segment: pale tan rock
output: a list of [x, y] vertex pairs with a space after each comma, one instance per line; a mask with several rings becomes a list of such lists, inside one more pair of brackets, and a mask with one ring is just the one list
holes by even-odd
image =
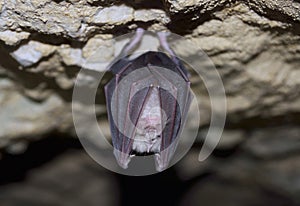
[[223, 5], [226, 3], [230, 2], [230, 0], [229, 1], [227, 0], [179, 0], [175, 1], [171, 0], [164, 0], [167, 2], [171, 5], [170, 11], [177, 13], [177, 12], [182, 11], [186, 11], [184, 10], [191, 11], [192, 11], [198, 8], [196, 7], [202, 8], [200, 13], [204, 13], [205, 11], [209, 11], [215, 8]]
[[12, 46], [17, 44], [22, 40], [27, 39], [30, 35], [30, 33], [26, 32], [18, 32], [7, 30], [3, 31], [0, 31], [0, 39], [6, 43], [8, 45]]
[[164, 11], [157, 9], [151, 9], [149, 10], [143, 9], [139, 10], [136, 10], [134, 13], [134, 20], [137, 21], [141, 21], [145, 22], [152, 21], [160, 21], [166, 24], [170, 22], [170, 18], [168, 17]]
[[82, 51], [81, 49], [73, 48], [68, 45], [61, 45], [59, 49], [58, 50], [59, 55], [62, 57], [63, 62], [67, 65], [71, 66], [74, 65], [81, 66], [84, 60], [83, 59], [82, 55]]
[[[83, 48], [82, 51], [82, 56], [86, 59], [90, 58], [88, 57], [96, 58], [100, 62], [108, 62], [113, 59], [112, 58], [114, 53], [114, 43], [111, 35], [99, 35], [92, 38], [90, 39]], [[111, 38], [109, 39], [106, 38]]]
[[[22, 137], [33, 138], [52, 131], [56, 128], [60, 127], [60, 121], [63, 121], [59, 115], [65, 114], [70, 111], [65, 109], [65, 105], [61, 98], [56, 95], [52, 95], [40, 103], [25, 97], [12, 87], [6, 88], [8, 87], [0, 86], [1, 94], [6, 96], [0, 102], [1, 106], [0, 117], [1, 126], [2, 130], [0, 132], [0, 138], [9, 139], [19, 138]], [[71, 122], [67, 123], [70, 124]]]
[[85, 36], [85, 32], [91, 28], [86, 28], [86, 24], [83, 22], [88, 22], [91, 18], [96, 12], [98, 8], [87, 6], [83, 1], [75, 2], [68, 2], [64, 1], [57, 3], [53, 1], [35, 1], [31, 2], [16, 0], [18, 1], [7, 1], [5, 5], [5, 10], [2, 14], [0, 18], [0, 25], [3, 21], [3, 28], [7, 28], [16, 29], [21, 27], [25, 27], [29, 28], [34, 31], [49, 34], [64, 34], [74, 38], [82, 38]]
[[29, 41], [28, 44], [20, 46], [17, 50], [11, 53], [11, 54], [21, 65], [26, 67], [29, 66], [30, 66], [40, 61], [42, 58], [47, 56], [51, 54], [55, 51], [56, 47], [52, 45], [45, 44], [35, 41]]
[[134, 10], [130, 7], [123, 5], [119, 5], [121, 6], [113, 6], [101, 9], [99, 9], [93, 18], [93, 22], [97, 24], [123, 24], [128, 22], [132, 20], [133, 18]]

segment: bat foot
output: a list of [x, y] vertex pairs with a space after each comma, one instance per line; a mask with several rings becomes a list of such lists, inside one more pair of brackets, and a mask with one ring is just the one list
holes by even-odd
[[157, 35], [160, 40], [167, 41], [167, 38], [170, 34], [170, 32], [164, 31], [159, 31], [161, 32], [157, 32]]
[[170, 34], [170, 32], [158, 32], [157, 34], [161, 47], [165, 50], [172, 56], [176, 56], [176, 55], [172, 49], [170, 47], [168, 43], [167, 38]]
[[140, 36], [142, 36], [144, 34], [145, 30], [144, 29], [139, 27], [139, 28], [136, 29], [136, 34]]
[[130, 54], [132, 50], [134, 50], [138, 45], [142, 39], [142, 38], [144, 34], [145, 30], [141, 28], [137, 28], [137, 29], [134, 36], [125, 46], [121, 52], [121, 56], [126, 56]]

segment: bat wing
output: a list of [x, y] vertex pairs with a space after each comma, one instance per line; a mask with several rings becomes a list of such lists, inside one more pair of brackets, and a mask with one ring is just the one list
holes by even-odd
[[[190, 83], [188, 79], [188, 73], [182, 64], [180, 60], [174, 61], [165, 54], [156, 52], [157, 53], [151, 53], [148, 57], [148, 61], [152, 64], [172, 71], [171, 73], [165, 70], [162, 72], [159, 67], [155, 70], [156, 74], [156, 78], [160, 78], [159, 82], [162, 84], [167, 84], [166, 89], [160, 88], [160, 101], [161, 107], [167, 116], [168, 121], [167, 121], [162, 134], [162, 140], [161, 149], [160, 153], [156, 154], [156, 166], [157, 170], [164, 170], [168, 165], [175, 152], [181, 131], [183, 128], [186, 121], [188, 111], [191, 103], [192, 97], [190, 90]], [[178, 75], [179, 78], [173, 78], [172, 72]], [[179, 62], [180, 64], [175, 63]]]
[[127, 168], [130, 161], [130, 157], [132, 153], [132, 145], [134, 141], [135, 128], [139, 119], [140, 114], [147, 98], [150, 89], [149, 87], [139, 88], [141, 86], [141, 82], [147, 85], [150, 85], [149, 80], [149, 74], [144, 74], [145, 78], [132, 80], [128, 83], [123, 84], [121, 83], [124, 77], [125, 77], [131, 72], [135, 70], [140, 67], [138, 62], [127, 61], [123, 60], [115, 63], [110, 70], [114, 72], [115, 76], [105, 87], [106, 103], [108, 114], [108, 119], [110, 124], [110, 128], [112, 135], [112, 141], [114, 148], [114, 154], [117, 160], [119, 165], [123, 168]]
[[[149, 106], [157, 105], [165, 116], [160, 116], [161, 125], [163, 125], [161, 133], [159, 135], [159, 149], [155, 151], [156, 169], [160, 171], [165, 169], [168, 165], [176, 149], [179, 135], [184, 125], [192, 97], [190, 91], [190, 84], [187, 75], [186, 69], [180, 64], [178, 64], [165, 54], [158, 52], [148, 52], [131, 61], [124, 61], [118, 62], [111, 66], [111, 70], [115, 73], [115, 77], [105, 86], [105, 90], [108, 115], [112, 137], [112, 141], [114, 148], [114, 153], [119, 164], [122, 168], [127, 168], [130, 161], [130, 157], [133, 152], [133, 146], [136, 144], [143, 148], [143, 144], [137, 144], [137, 130], [137, 126], [142, 121], [142, 117]], [[132, 72], [140, 69], [145, 68], [136, 79], [131, 77], [129, 82], [126, 77]], [[171, 78], [169, 72], [176, 74], [179, 78]], [[124, 77], [125, 84], [121, 83]], [[163, 72], [161, 68], [164, 68]]]

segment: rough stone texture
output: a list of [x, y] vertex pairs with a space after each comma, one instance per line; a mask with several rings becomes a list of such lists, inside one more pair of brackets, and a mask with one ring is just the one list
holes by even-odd
[[[197, 57], [201, 49], [207, 53], [215, 65], [222, 78], [227, 96], [227, 119], [225, 131], [217, 148], [217, 158], [197, 165], [192, 163], [197, 157], [197, 152], [192, 152], [177, 168], [182, 178], [189, 179], [214, 170], [218, 177], [207, 191], [202, 184], [189, 195], [203, 193], [203, 198], [212, 191], [219, 190], [219, 198], [228, 197], [226, 205], [238, 205], [236, 201], [247, 202], [253, 198], [264, 199], [259, 193], [260, 189], [273, 192], [283, 197], [299, 204], [299, 142], [300, 104], [300, 2], [296, 0], [216, 0], [113, 1], [85, 0], [55, 1], [47, 0], [19, 1], [5, 0], [0, 3], [0, 147], [5, 151], [12, 153], [19, 153], [24, 151], [28, 142], [41, 138], [51, 132], [56, 131], [75, 136], [72, 128], [71, 103], [72, 90], [77, 73], [82, 67], [89, 70], [103, 71], [120, 49], [120, 45], [115, 44], [112, 38], [140, 27], [153, 31], [166, 30], [183, 36], [195, 46], [190, 49], [179, 43], [174, 48], [178, 54], [186, 59]], [[205, 134], [210, 118], [210, 103], [204, 86], [199, 78], [192, 76], [192, 86], [201, 96], [201, 125]], [[238, 199], [222, 193], [226, 189], [219, 179], [232, 181], [228, 193], [237, 193], [255, 180], [256, 186], [250, 188], [250, 193], [242, 192]], [[218, 155], [220, 151], [228, 155], [228, 165], [224, 164]], [[103, 93], [99, 92], [99, 104], [104, 105]], [[88, 85], [93, 75], [83, 77]], [[186, 165], [192, 165], [191, 169], [185, 171]], [[275, 205], [268, 197], [265, 201]], [[86, 107], [78, 105], [83, 112]], [[102, 109], [98, 115], [104, 115]], [[210, 68], [202, 68], [208, 72]], [[203, 141], [200, 134], [199, 142]], [[243, 182], [237, 185], [235, 181]], [[200, 147], [195, 145], [197, 151]], [[189, 204], [183, 201], [183, 205]]]
[[28, 44], [21, 46], [11, 54], [22, 66], [26, 67], [31, 66], [36, 63], [40, 61], [43, 57], [47, 57], [48, 56], [55, 51], [55, 47], [49, 45], [34, 41], [29, 41]]
[[16, 32], [9, 30], [4, 30], [6, 31], [1, 31], [0, 34], [0, 38], [5, 44], [10, 45], [12, 46], [17, 44], [20, 43], [21, 40], [26, 39], [30, 36], [30, 33], [26, 32]]

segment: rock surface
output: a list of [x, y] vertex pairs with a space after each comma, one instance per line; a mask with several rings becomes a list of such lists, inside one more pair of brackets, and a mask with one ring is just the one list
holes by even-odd
[[[74, 136], [73, 120], [71, 114], [72, 90], [77, 74], [81, 68], [103, 72], [120, 50], [121, 44], [115, 44], [114, 37], [133, 31], [139, 26], [152, 31], [166, 30], [182, 36], [193, 45], [193, 49], [179, 43], [174, 48], [177, 54], [187, 60], [193, 59], [203, 51], [208, 54], [221, 76], [227, 96], [227, 118], [225, 131], [216, 150], [230, 154], [227, 159], [234, 165], [223, 167], [222, 173], [218, 168], [225, 165], [214, 159], [206, 163], [191, 167], [191, 171], [181, 171], [182, 166], [178, 167], [179, 172], [186, 180], [212, 170], [222, 174], [217, 178], [244, 180], [243, 184], [238, 187], [230, 186], [231, 193], [238, 193], [254, 178], [264, 190], [275, 192], [300, 204], [299, 195], [299, 147], [300, 99], [300, 2], [296, 0], [195, 0], [129, 1], [75, 0], [63, 1], [40, 0], [24, 1], [0, 0], [0, 148], [5, 152], [19, 154], [25, 150], [28, 143], [35, 141], [54, 131], [58, 131], [64, 134]], [[192, 72], [192, 87], [201, 97], [201, 126], [205, 132], [210, 122], [210, 100], [202, 81]], [[250, 193], [242, 192], [240, 198], [230, 197], [227, 202], [229, 206], [238, 201], [247, 201], [253, 197], [261, 197], [256, 188], [251, 188]], [[195, 189], [195, 194], [208, 194], [216, 188], [224, 189], [217, 179], [206, 191], [202, 185]], [[197, 156], [194, 151], [180, 165], [192, 165], [191, 161], [196, 160]], [[105, 104], [103, 91], [99, 91], [97, 100], [101, 107]], [[92, 75], [82, 77], [88, 86], [93, 79]], [[84, 104], [78, 103], [79, 110], [85, 111]], [[102, 116], [106, 113], [102, 110], [97, 115]], [[209, 68], [204, 67], [202, 71], [209, 72]], [[228, 195], [219, 193], [221, 199]], [[236, 149], [241, 156], [235, 156]], [[189, 205], [183, 201], [182, 205]]]
[[[77, 73], [81, 67], [93, 70], [103, 71], [119, 50], [111, 39], [115, 36], [131, 31], [139, 26], [154, 31], [164, 29], [184, 36], [196, 47], [187, 49], [183, 45], [175, 48], [178, 55], [187, 59], [196, 54], [202, 49], [208, 54], [221, 75], [227, 95], [228, 124], [238, 124], [248, 119], [270, 119], [288, 114], [293, 115], [299, 113], [299, 77], [300, 43], [298, 25], [300, 24], [299, 9], [299, 2], [293, 1], [213, 1], [199, 0], [197, 1], [166, 1], [160, 4], [143, 1], [131, 3], [115, 3], [76, 1], [34, 1], [30, 3], [21, 1], [8, 1], [2, 2], [0, 21], [1, 27], [2, 53], [7, 56], [1, 62], [3, 69], [10, 72], [10, 81], [24, 90], [31, 89], [23, 95], [48, 90], [55, 93], [70, 93]], [[201, 110], [203, 117], [202, 125], [207, 125], [209, 121], [209, 99], [203, 91], [206, 87], [198, 81], [192, 85], [204, 96]], [[33, 88], [26, 83], [15, 81], [15, 76], [29, 83], [31, 74], [35, 76], [35, 85], [44, 84], [43, 88], [39, 87]], [[88, 61], [96, 49], [99, 49], [94, 61]], [[69, 105], [69, 101], [62, 97], [62, 103]], [[181, 23], [184, 18], [189, 24]], [[38, 94], [34, 97], [41, 99]], [[11, 136], [6, 134], [5, 139]]]

